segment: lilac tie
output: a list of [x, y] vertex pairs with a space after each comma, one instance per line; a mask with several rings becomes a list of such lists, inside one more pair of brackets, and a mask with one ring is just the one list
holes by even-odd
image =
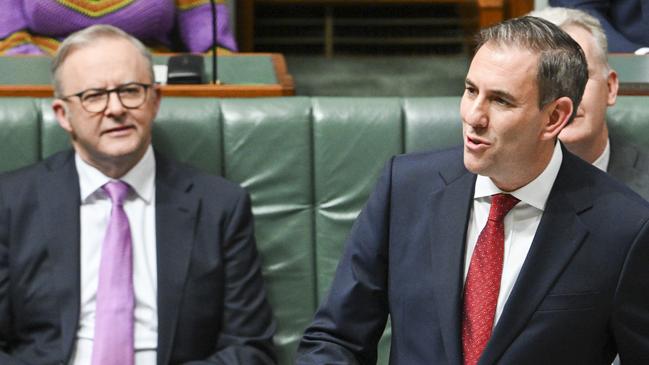
[[123, 203], [128, 194], [129, 187], [126, 183], [119, 181], [111, 181], [102, 187], [112, 201], [111, 215], [102, 247], [96, 305], [95, 331], [92, 358], [92, 365], [134, 365], [134, 329], [134, 294], [132, 276], [132, 252], [131, 233], [128, 219], [123, 207]]

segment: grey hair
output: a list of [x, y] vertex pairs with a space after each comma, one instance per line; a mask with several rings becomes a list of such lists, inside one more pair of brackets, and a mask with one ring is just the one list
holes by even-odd
[[152, 55], [146, 47], [136, 38], [116, 27], [104, 24], [99, 24], [85, 28], [70, 35], [63, 41], [58, 49], [56, 54], [52, 60], [51, 69], [52, 80], [54, 89], [55, 97], [62, 97], [62, 80], [60, 79], [59, 70], [69, 55], [76, 50], [92, 45], [99, 39], [122, 39], [131, 43], [140, 53], [145, 59], [148, 64], [147, 68], [149, 73], [151, 82], [154, 82], [154, 76]]
[[485, 44], [491, 42], [501, 46], [512, 46], [527, 49], [539, 55], [537, 78], [539, 94], [539, 109], [561, 97], [569, 97], [573, 104], [573, 112], [568, 121], [572, 121], [582, 97], [588, 78], [587, 62], [582, 49], [571, 37], [557, 26], [546, 20], [537, 17], [525, 16], [508, 20], [481, 30], [477, 36], [476, 52]]
[[580, 27], [590, 33], [594, 37], [596, 48], [596, 56], [605, 69], [606, 74], [610, 69], [607, 56], [608, 52], [608, 44], [606, 35], [599, 20], [593, 16], [581, 10], [561, 7], [547, 7], [543, 9], [530, 12], [529, 15], [545, 19], [555, 24], [564, 30], [572, 26]]

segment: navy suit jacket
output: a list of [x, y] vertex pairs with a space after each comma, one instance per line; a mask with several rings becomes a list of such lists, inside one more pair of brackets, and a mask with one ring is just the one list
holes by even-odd
[[[395, 157], [389, 162], [367, 204], [354, 225], [329, 293], [303, 337], [298, 351], [297, 364], [375, 364], [376, 347], [389, 314], [392, 328], [390, 363], [403, 365], [434, 364], [462, 365], [461, 318], [466, 227], [471, 209], [476, 176], [464, 168], [461, 148]], [[528, 255], [479, 364], [594, 364], [609, 365], [619, 350], [624, 364], [649, 364], [649, 207], [645, 201], [620, 183], [563, 149], [564, 158]]]
[[608, 168], [608, 173], [628, 186], [644, 198], [649, 200], [649, 153], [644, 149], [631, 143], [620, 137], [610, 135], [610, 147], [611, 153]]
[[639, 48], [644, 47], [649, 47], [649, 0], [549, 0], [550, 6], [558, 6], [576, 8], [587, 12], [599, 19], [606, 33], [610, 52], [633, 52]]
[[[272, 342], [275, 325], [262, 281], [259, 258], [255, 246], [252, 218], [248, 196], [241, 188], [221, 178], [204, 174], [156, 155], [156, 212], [158, 312], [158, 365], [191, 362], [195, 364], [273, 364], [275, 357]], [[35, 165], [0, 176], [0, 364], [62, 364], [68, 362], [75, 341], [80, 309], [80, 193], [73, 151], [65, 151]]]

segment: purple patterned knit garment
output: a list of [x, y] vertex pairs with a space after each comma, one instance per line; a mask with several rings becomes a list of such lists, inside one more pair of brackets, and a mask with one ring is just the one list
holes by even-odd
[[[173, 0], [125, 0], [120, 2], [127, 4], [111, 12], [92, 17], [64, 4], [74, 2], [69, 0], [2, 0], [7, 3], [0, 12], [0, 41], [19, 31], [27, 31], [30, 35], [49, 37], [61, 40], [71, 33], [94, 24], [112, 24], [135, 36], [146, 44], [152, 46], [162, 46], [172, 49], [172, 38], [175, 24], [184, 48], [192, 52], [206, 52], [211, 46], [211, 15], [209, 2], [186, 10], [181, 10]], [[228, 10], [226, 4], [217, 4], [218, 31], [217, 36], [219, 46], [236, 51], [237, 47], [229, 25]], [[21, 44], [10, 49], [7, 53], [42, 53], [36, 46], [28, 44]], [[96, 4], [96, 1], [84, 0], [89, 4]]]

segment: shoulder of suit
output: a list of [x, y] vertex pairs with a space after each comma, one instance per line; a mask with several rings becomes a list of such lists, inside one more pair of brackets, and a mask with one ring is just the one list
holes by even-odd
[[0, 174], [0, 201], [6, 202], [10, 201], [21, 204], [28, 200], [37, 196], [38, 189], [42, 188], [42, 182], [47, 183], [51, 172], [63, 168], [70, 168], [69, 172], [72, 173], [74, 168], [74, 152], [70, 150], [57, 153], [41, 161], [13, 170], [4, 172]]
[[446, 165], [448, 164], [453, 165], [457, 165], [459, 163], [463, 165], [463, 150], [462, 146], [455, 146], [449, 148], [407, 153], [395, 156], [395, 160], [399, 160], [399, 163], [412, 164], [430, 164], [430, 163]]
[[632, 168], [639, 171], [649, 172], [649, 150], [631, 142], [624, 138], [619, 136], [611, 135], [610, 138], [611, 158], [609, 163], [609, 167], [613, 164], [619, 165], [624, 168]]
[[437, 174], [438, 172], [452, 174], [461, 174], [467, 172], [463, 160], [463, 150], [462, 146], [456, 146], [450, 148], [404, 154], [395, 156], [393, 163], [393, 168], [397, 168], [401, 170], [405, 173], [422, 174]]
[[592, 190], [593, 196], [600, 200], [605, 200], [610, 203], [619, 205], [629, 209], [633, 206], [649, 214], [649, 204], [643, 197], [638, 194], [638, 190], [631, 183], [629, 186], [629, 181], [621, 181], [619, 177], [601, 170], [585, 162], [577, 157], [568, 156], [568, 159], [574, 159], [574, 163], [568, 167], [572, 174], [571, 177], [575, 179], [575, 184], [588, 185]]
[[158, 172], [163, 174], [163, 178], [170, 179], [174, 181], [192, 186], [192, 190], [206, 194], [241, 194], [246, 191], [237, 183], [220, 176], [206, 172], [192, 165], [172, 159], [156, 154], [156, 164]]
[[445, 149], [421, 152], [411, 153], [395, 156], [388, 164], [389, 171], [384, 171], [384, 176], [389, 176], [393, 188], [401, 190], [414, 191], [422, 188], [429, 189], [446, 184], [468, 174], [468, 170], [465, 168], [463, 158], [463, 148], [460, 146]]
[[624, 139], [619, 137], [611, 136], [611, 157], [609, 162], [608, 171], [612, 176], [626, 184], [646, 199], [649, 199], [649, 151]]
[[23, 184], [31, 180], [37, 180], [42, 179], [42, 177], [46, 172], [66, 166], [69, 163], [74, 163], [74, 152], [71, 150], [64, 150], [56, 153], [42, 160], [20, 168], [0, 173], [0, 181], [5, 182], [18, 181]]

